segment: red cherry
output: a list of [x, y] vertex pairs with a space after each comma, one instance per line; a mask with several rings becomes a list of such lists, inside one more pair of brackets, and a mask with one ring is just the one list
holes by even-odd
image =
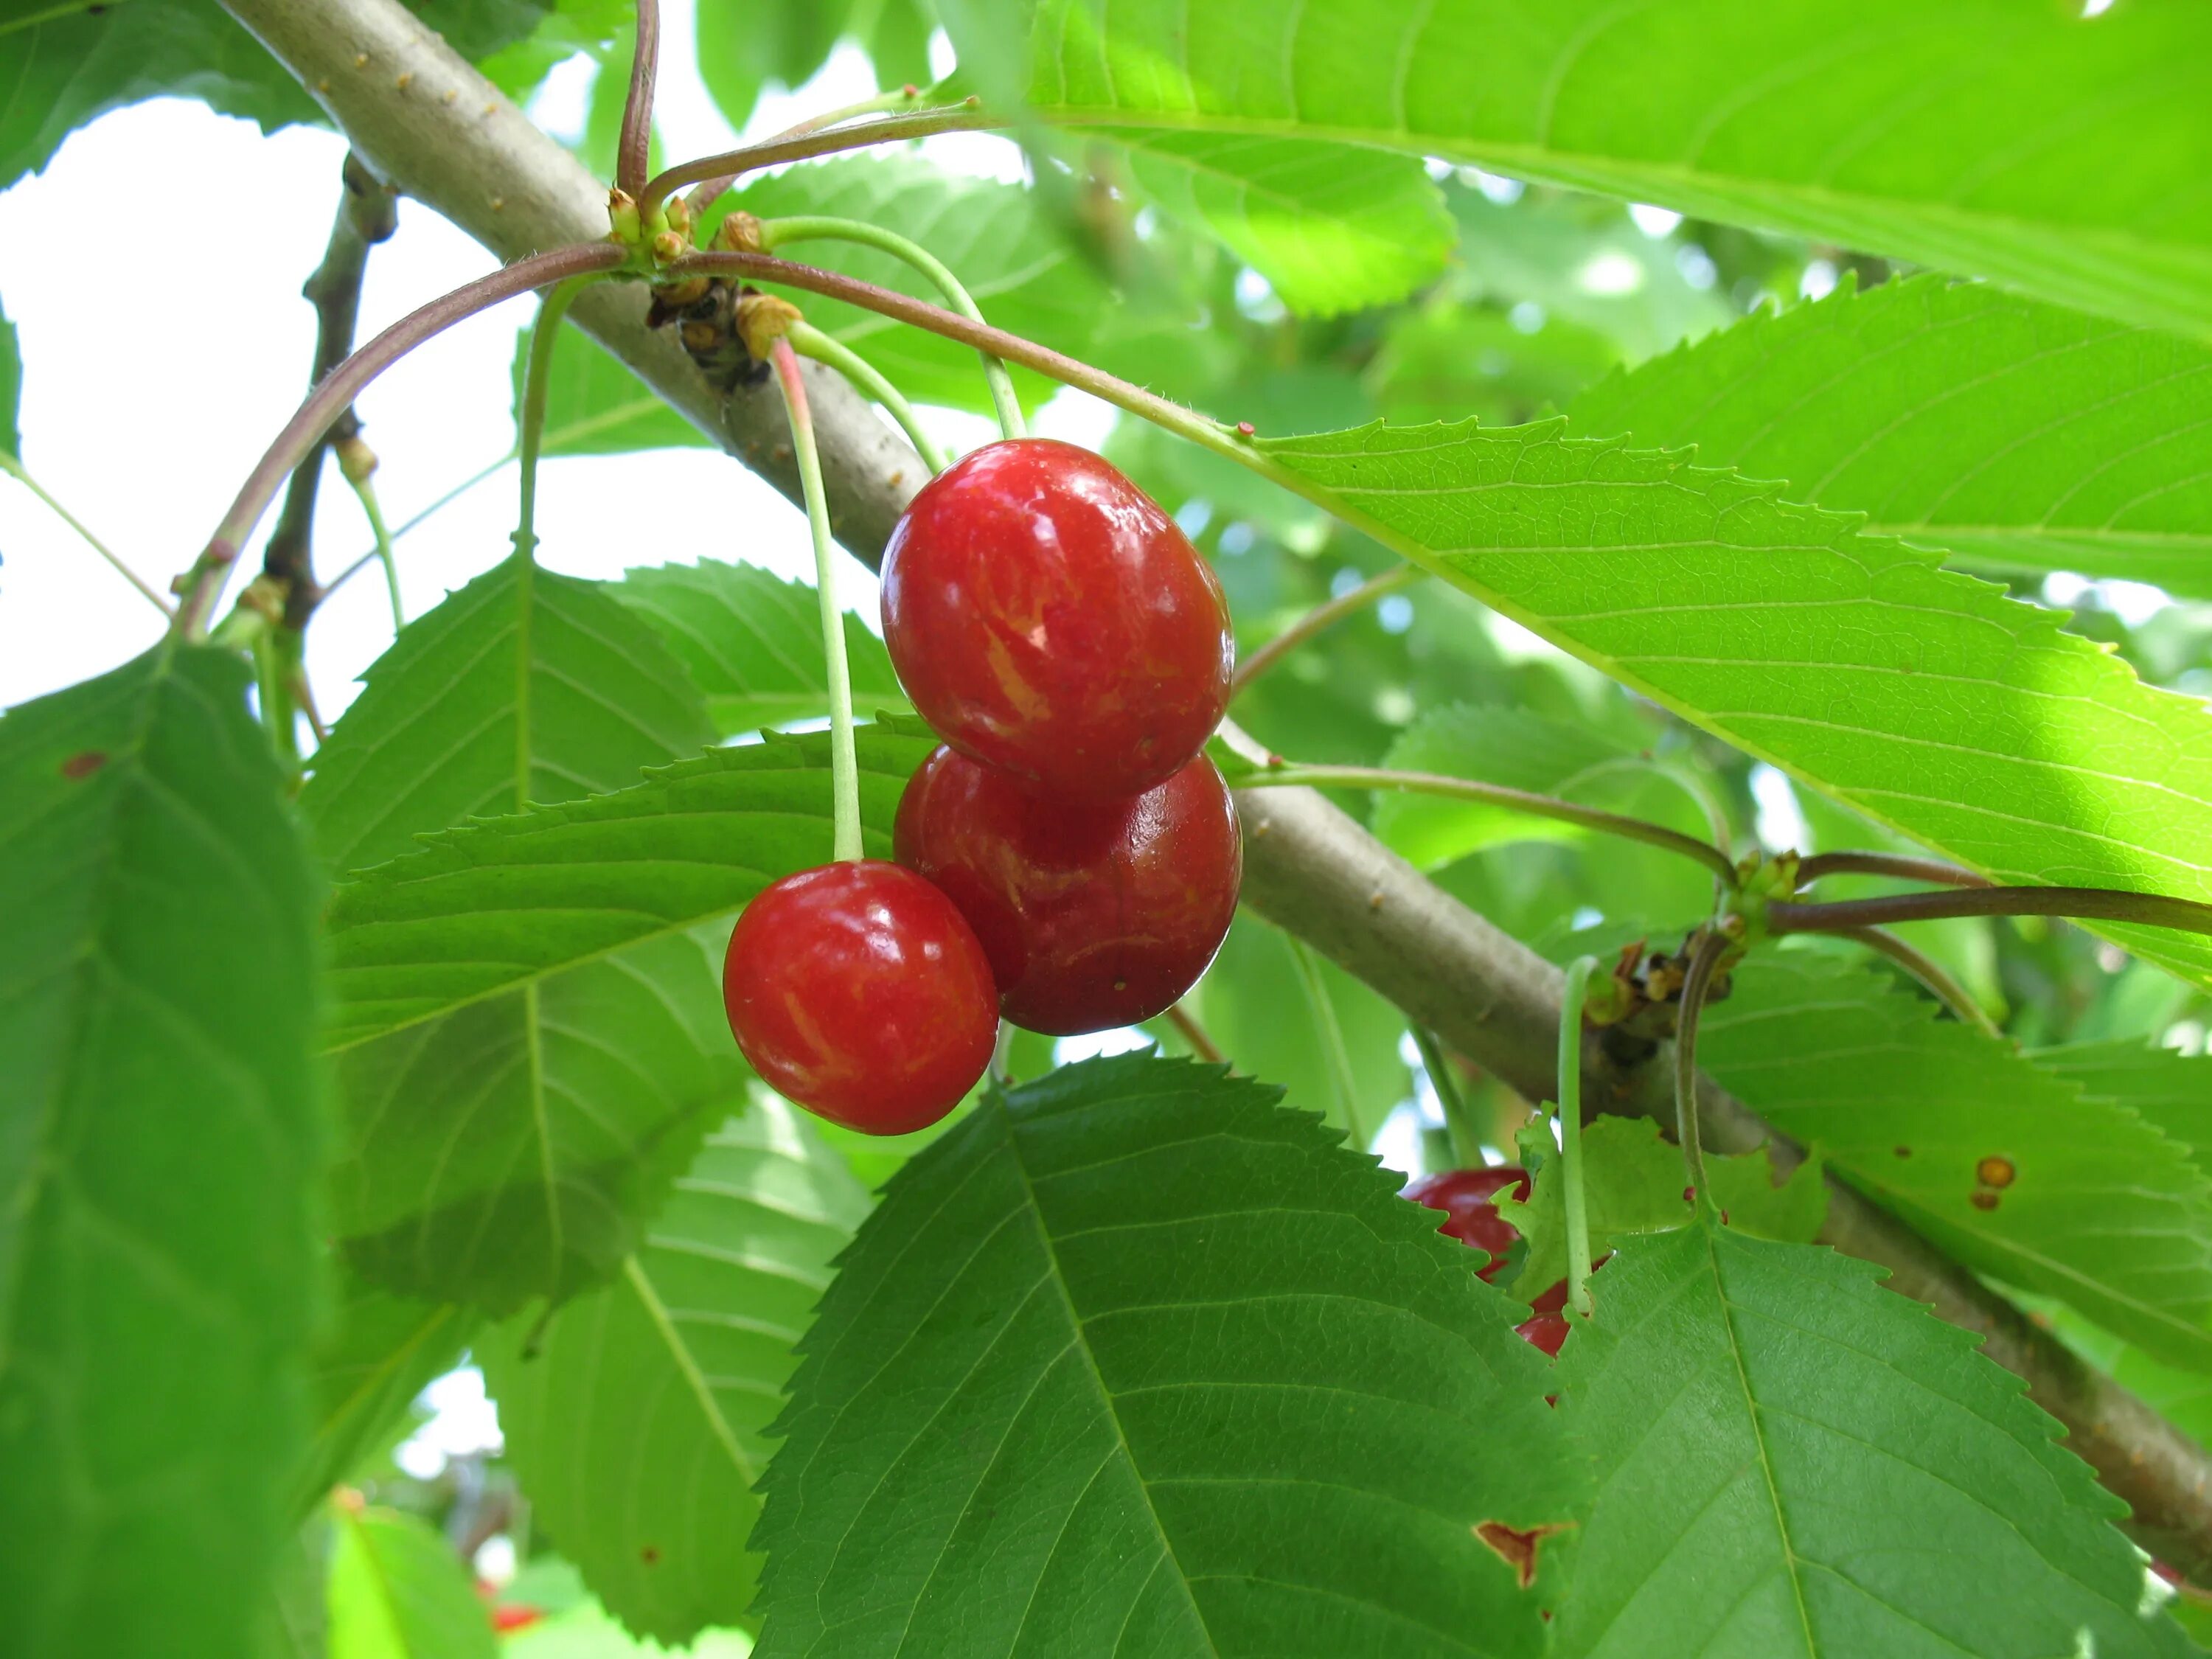
[[1570, 1328], [1563, 1315], [1554, 1312], [1536, 1315], [1515, 1327], [1516, 1333], [1550, 1357], [1556, 1358], [1569, 1334]]
[[1509, 1188], [1514, 1189], [1505, 1194], [1516, 1201], [1526, 1201], [1530, 1188], [1527, 1171], [1517, 1166], [1500, 1165], [1442, 1172], [1419, 1180], [1406, 1189], [1402, 1196], [1427, 1206], [1446, 1212], [1449, 1218], [1439, 1228], [1442, 1232], [1487, 1252], [1491, 1259], [1478, 1273], [1485, 1281], [1492, 1281], [1504, 1267], [1507, 1253], [1521, 1236], [1494, 1208], [1497, 1196]]
[[1008, 775], [940, 746], [918, 769], [902, 799], [895, 831], [898, 859], [945, 891], [976, 931], [1000, 988], [1000, 1012], [1015, 1024], [1050, 1035], [1073, 1035], [1133, 1024], [1164, 1012], [1197, 981], [1220, 945], [1234, 915], [1241, 874], [1241, 842], [1231, 794], [1212, 763], [1201, 755], [1164, 783], [1134, 798], [1107, 802], [1074, 801], [1031, 792]]
[[893, 531], [883, 564], [882, 610], [886, 642], [901, 681], [921, 716], [956, 750], [1066, 795], [1095, 799], [1133, 796], [1168, 779], [1196, 755], [1225, 710], [1235, 651], [1220, 582], [1174, 522], [1116, 469], [1091, 452], [1051, 440], [1018, 439], [988, 445], [959, 459], [921, 489]]
[[924, 1127], [943, 1117], [971, 1088], [990, 1061], [996, 1036], [996, 994], [982, 947], [950, 900], [922, 878], [888, 860], [831, 864], [784, 878], [766, 889], [740, 914], [723, 968], [726, 1006], [738, 1046], [757, 1071], [777, 1092], [846, 1127], [870, 1133], [898, 1134]]

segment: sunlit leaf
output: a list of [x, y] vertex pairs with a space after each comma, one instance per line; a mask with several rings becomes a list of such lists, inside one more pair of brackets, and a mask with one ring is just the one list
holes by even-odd
[[485, 1604], [477, 1595], [468, 1570], [441, 1533], [419, 1516], [382, 1507], [362, 1507], [356, 1498], [331, 1504], [332, 1538], [328, 1589], [328, 1650], [330, 1659], [493, 1659], [499, 1649]]

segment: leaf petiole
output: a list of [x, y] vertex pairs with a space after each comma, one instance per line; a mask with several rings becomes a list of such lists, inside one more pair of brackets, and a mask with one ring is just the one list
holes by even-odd
[[1412, 564], [1403, 564], [1373, 576], [1349, 592], [1313, 608], [1237, 665], [1232, 681], [1232, 700], [1290, 653], [1310, 639], [1389, 593], [1410, 585], [1428, 574]]
[[[902, 260], [936, 286], [956, 313], [980, 325], [985, 322], [973, 297], [946, 265], [913, 240], [868, 222], [825, 216], [800, 216], [759, 222], [758, 245], [765, 253], [789, 243], [810, 240], [836, 240], [872, 247]], [[1002, 434], [1009, 439], [1024, 436], [1026, 426], [1005, 361], [988, 350], [979, 352]]]
[[1683, 1154], [1691, 1197], [1701, 1214], [1712, 1209], [1712, 1203], [1705, 1173], [1698, 1094], [1698, 1083], [1695, 1051], [1698, 1020], [1721, 957], [1730, 947], [1730, 941], [1715, 927], [1706, 927], [1696, 933], [1680, 993], [1674, 1058], [1674, 1074], [1678, 1138]]
[[896, 422], [933, 474], [943, 471], [948, 461], [942, 448], [923, 428], [910, 404], [881, 372], [842, 343], [803, 321], [791, 323], [786, 335], [797, 352], [838, 370], [865, 396], [879, 404]]
[[171, 605], [28, 473], [15, 456], [0, 449], [0, 469], [20, 482], [167, 617], [174, 615]]
[[1588, 1318], [1594, 1310], [1588, 1283], [1591, 1273], [1590, 1244], [1582, 1153], [1581, 1056], [1584, 1006], [1589, 980], [1598, 963], [1586, 954], [1577, 958], [1567, 969], [1563, 988], [1557, 1063], [1557, 1085], [1570, 1295], [1577, 1312]]

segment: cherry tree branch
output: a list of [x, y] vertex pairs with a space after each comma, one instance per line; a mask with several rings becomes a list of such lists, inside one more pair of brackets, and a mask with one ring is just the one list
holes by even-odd
[[[1560, 972], [1422, 877], [1316, 791], [1291, 787], [1241, 794], [1247, 842], [1245, 902], [1343, 966], [1530, 1100], [1554, 1097]], [[506, 258], [604, 232], [605, 191], [394, 0], [222, 0], [322, 102], [384, 178], [436, 207]], [[1987, 1355], [2026, 1378], [2033, 1398], [2068, 1427], [2070, 1445], [2135, 1511], [2129, 1530], [2152, 1552], [2191, 1577], [2212, 1577], [2212, 1460], [2192, 1441], [1886, 1211], [1832, 1181], [1823, 1241], [1889, 1269], [1890, 1286], [1982, 1338]], [[643, 296], [604, 283], [578, 302], [578, 320], [684, 413], [798, 498], [779, 398], [741, 388], [729, 395], [730, 413], [679, 348], [642, 328]], [[874, 563], [901, 509], [927, 476], [920, 459], [832, 373], [809, 382], [835, 528], [846, 548]], [[1671, 1118], [1674, 1102], [1666, 1049], [1615, 1056], [1595, 1032], [1584, 1042], [1583, 1097], [1589, 1108]], [[1734, 1097], [1704, 1078], [1698, 1104], [1706, 1148], [1721, 1153], [1771, 1146], [1778, 1168], [1794, 1168], [1802, 1155]]]

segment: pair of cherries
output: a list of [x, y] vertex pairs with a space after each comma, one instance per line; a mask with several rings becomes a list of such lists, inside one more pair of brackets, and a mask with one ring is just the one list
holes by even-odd
[[915, 708], [944, 740], [910, 779], [896, 817], [895, 862], [860, 860], [805, 871], [769, 885], [741, 915], [725, 959], [725, 1002], [739, 1048], [771, 1087], [832, 1121], [872, 1133], [904, 1133], [937, 1121], [972, 1088], [991, 1060], [999, 1018], [1045, 1034], [1070, 1035], [1132, 1024], [1164, 1012], [1195, 982], [1226, 936], [1241, 879], [1241, 843], [1229, 790], [1201, 750], [1228, 702], [1234, 645], [1219, 581], [1171, 519], [1115, 469], [1089, 451], [1052, 441], [1017, 438], [973, 451], [924, 487], [893, 532], [883, 568], [884, 638]]

